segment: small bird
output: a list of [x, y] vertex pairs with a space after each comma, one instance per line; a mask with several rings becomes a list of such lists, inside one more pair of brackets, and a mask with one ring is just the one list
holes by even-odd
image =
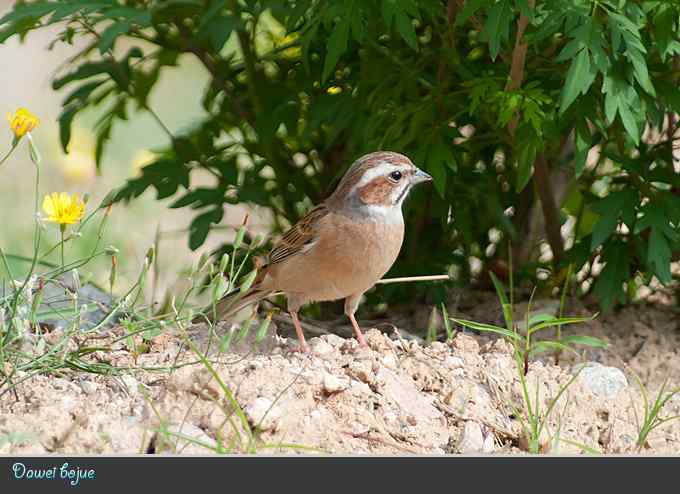
[[284, 234], [269, 253], [252, 286], [245, 294], [225, 296], [217, 305], [217, 317], [221, 319], [277, 292], [285, 293], [288, 309], [296, 330], [301, 350], [307, 353], [308, 349], [298, 316], [299, 309], [307, 303], [345, 299], [344, 311], [350, 320], [359, 344], [368, 346], [354, 315], [363, 294], [372, 287], [392, 266], [400, 251], [404, 235], [404, 223], [401, 206], [412, 187], [420, 182], [431, 181], [432, 177], [415, 166], [410, 159], [399, 153], [382, 151], [370, 153], [356, 160], [341, 180], [333, 193], [323, 202], [313, 208]]

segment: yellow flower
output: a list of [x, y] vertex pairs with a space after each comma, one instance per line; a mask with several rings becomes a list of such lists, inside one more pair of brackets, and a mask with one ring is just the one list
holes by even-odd
[[56, 192], [45, 196], [42, 207], [44, 212], [48, 215], [47, 221], [55, 222], [62, 226], [75, 223], [81, 220], [85, 213], [85, 204], [76, 193], [71, 196], [65, 192], [59, 193]]
[[326, 92], [329, 94], [333, 95], [338, 94], [342, 92], [342, 88], [338, 86], [332, 86], [328, 88]]
[[14, 114], [7, 113], [7, 119], [9, 122], [10, 127], [17, 139], [22, 138], [26, 133], [30, 132], [38, 126], [39, 122], [39, 118], [34, 115], [24, 108], [18, 108]]

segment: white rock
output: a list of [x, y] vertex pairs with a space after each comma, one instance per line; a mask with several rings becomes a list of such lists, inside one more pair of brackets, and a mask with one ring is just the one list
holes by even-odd
[[334, 348], [327, 342], [320, 338], [314, 338], [310, 340], [310, 346], [313, 353], [317, 355], [325, 355], [333, 352]]
[[493, 434], [489, 433], [484, 438], [484, 440], [482, 450], [483, 453], [491, 453], [494, 451], [495, 447], [494, 437]]
[[352, 379], [350, 382], [351, 391], [355, 394], [368, 394], [372, 393], [371, 388], [366, 384], [360, 381]]
[[95, 383], [91, 381], [85, 380], [80, 383], [80, 385], [84, 393], [88, 395], [94, 394], [97, 390], [99, 386]]
[[344, 390], [348, 388], [348, 383], [346, 379], [341, 379], [333, 374], [325, 373], [323, 380], [323, 386], [325, 391], [330, 394], [339, 392]]
[[383, 420], [388, 424], [394, 424], [398, 423], [398, 417], [396, 413], [392, 412], [386, 412], [383, 416]]
[[658, 453], [662, 450], [667, 447], [667, 441], [665, 437], [659, 436], [653, 436], [647, 438], [646, 444], [653, 450]]
[[352, 376], [356, 378], [365, 383], [369, 383], [373, 381], [372, 366], [366, 363], [362, 362], [352, 362], [349, 367], [349, 370]]
[[334, 334], [329, 334], [322, 337], [320, 338], [324, 339], [327, 343], [334, 347], [340, 347], [344, 344], [346, 340]]
[[448, 345], [445, 343], [438, 341], [432, 341], [434, 342], [430, 343], [430, 347], [433, 351], [441, 353], [449, 351], [448, 350]]
[[481, 427], [478, 423], [471, 421], [466, 421], [463, 431], [460, 437], [457, 450], [461, 453], [465, 454], [482, 452], [484, 450], [485, 440]]
[[246, 407], [244, 411], [251, 425], [255, 426], [264, 431], [276, 430], [278, 426], [281, 414], [279, 409], [275, 407], [272, 401], [263, 397], [258, 397]]
[[463, 360], [459, 357], [458, 357], [450, 355], [445, 358], [445, 364], [447, 367], [456, 368], [461, 368], [465, 365]]
[[[594, 362], [590, 362], [585, 364], [579, 375], [579, 379], [585, 387], [591, 391], [595, 395], [606, 398], [613, 398], [619, 394], [619, 392], [628, 386], [628, 382], [623, 372], [619, 369], [615, 367], [608, 367]], [[579, 370], [577, 366], [574, 371]]]
[[465, 376], [465, 370], [462, 368], [455, 368], [457, 369], [453, 369], [450, 373], [450, 376], [453, 377], [457, 378], [461, 378]]
[[139, 384], [133, 376], [129, 375], [121, 375], [120, 378], [130, 396], [133, 397], [137, 395], [139, 390]]
[[396, 368], [397, 363], [396, 359], [394, 355], [390, 353], [391, 354], [386, 354], [382, 359], [382, 364], [386, 367], [393, 369]]
[[258, 360], [252, 360], [248, 365], [249, 369], [253, 370], [257, 370], [262, 368], [264, 367], [264, 363], [262, 361]]

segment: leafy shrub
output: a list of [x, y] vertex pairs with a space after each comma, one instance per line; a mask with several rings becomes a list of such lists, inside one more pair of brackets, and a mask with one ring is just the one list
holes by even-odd
[[[680, 250], [680, 177], [672, 153], [680, 109], [678, 39], [680, 8], [675, 2], [556, 0], [341, 0], [111, 0], [37, 1], [19, 2], [0, 22], [0, 42], [55, 23], [62, 27], [54, 42], [85, 45], [73, 63], [73, 71], [54, 80], [54, 89], [68, 89], [60, 119], [62, 146], [68, 149], [72, 121], [85, 109], [103, 107], [95, 153], [99, 164], [113, 127], [137, 112], [152, 112], [148, 98], [162, 72], [173, 68], [183, 54], [198, 58], [211, 77], [203, 92], [204, 116], [188, 131], [168, 134], [169, 144], [159, 157], [118, 190], [115, 201], [129, 201], [153, 187], [159, 198], [176, 197], [172, 206], [196, 209], [188, 242], [193, 249], [203, 244], [212, 226], [224, 220], [223, 204], [247, 202], [268, 208], [279, 231], [300, 217], [310, 205], [323, 199], [355, 157], [378, 148], [402, 151], [435, 177], [434, 192], [416, 191], [407, 210], [408, 236], [396, 271], [423, 274], [456, 266], [456, 276], [462, 283], [471, 280], [470, 257], [482, 260], [482, 271], [501, 271], [510, 241], [517, 270], [533, 279], [538, 268], [564, 272], [570, 263], [587, 278], [596, 277], [592, 288], [606, 308], [626, 298], [640, 282], [672, 282], [671, 260]], [[214, 179], [210, 186], [191, 185], [197, 172], [208, 172]], [[567, 223], [571, 228], [566, 243], [560, 228]], [[549, 245], [552, 256], [540, 256], [541, 246]], [[590, 270], [597, 262], [605, 264], [600, 273]]]

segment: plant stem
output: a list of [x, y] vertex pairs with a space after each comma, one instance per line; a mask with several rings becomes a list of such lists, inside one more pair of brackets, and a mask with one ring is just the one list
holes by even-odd
[[0, 160], [0, 165], [4, 164], [4, 163], [11, 155], [16, 148], [18, 143], [18, 140], [15, 140], [10, 149]]
[[61, 226], [60, 224], [60, 235], [61, 239], [60, 244], [60, 252], [61, 266], [62, 272], [64, 272], [65, 260], [64, 256], [65, 230], [66, 226], [62, 224]]

